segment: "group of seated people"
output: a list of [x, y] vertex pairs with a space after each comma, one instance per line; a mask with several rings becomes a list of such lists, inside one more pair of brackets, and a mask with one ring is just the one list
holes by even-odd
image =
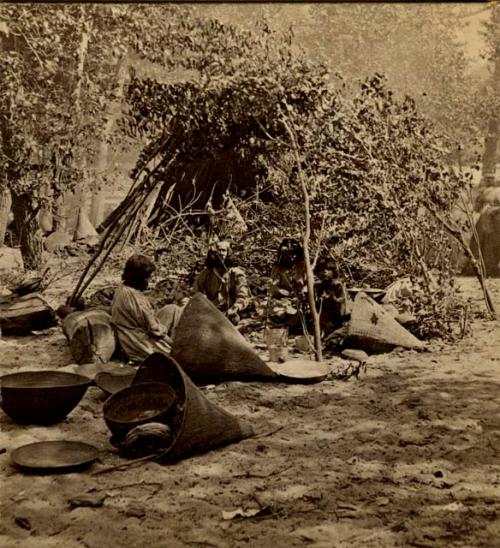
[[[176, 327], [185, 305], [168, 304], [156, 312], [145, 293], [155, 271], [155, 264], [145, 255], [134, 254], [127, 260], [122, 276], [122, 284], [115, 290], [111, 308], [112, 319], [122, 349], [131, 362], [139, 362], [155, 351], [170, 353]], [[249, 311], [252, 304], [252, 297], [247, 281], [245, 271], [234, 263], [229, 242], [219, 240], [208, 252], [204, 269], [198, 274], [191, 293], [202, 292], [233, 324], [238, 324], [241, 314]], [[304, 293], [305, 283], [305, 268], [302, 248], [299, 241], [287, 238], [280, 244], [276, 263], [271, 271], [270, 298], [283, 300], [290, 299], [295, 305]], [[289, 306], [292, 312], [273, 318], [276, 322], [291, 328], [299, 324], [298, 311]], [[335, 288], [335, 273], [331, 283], [327, 284], [330, 289]], [[319, 284], [318, 289], [321, 294], [322, 289]]]

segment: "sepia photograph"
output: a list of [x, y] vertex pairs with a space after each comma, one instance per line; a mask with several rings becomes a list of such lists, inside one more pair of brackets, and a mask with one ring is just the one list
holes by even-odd
[[476, 548], [500, 545], [500, 1], [481, 2], [57, 2], [0, 2], [0, 548]]

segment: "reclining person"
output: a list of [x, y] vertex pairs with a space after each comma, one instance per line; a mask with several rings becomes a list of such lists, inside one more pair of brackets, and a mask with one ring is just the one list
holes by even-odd
[[251, 304], [251, 296], [246, 277], [245, 271], [240, 267], [236, 265], [231, 253], [230, 242], [221, 240], [209, 249], [204, 268], [198, 275], [193, 286], [193, 293], [200, 292], [206, 295], [209, 300], [235, 324], [239, 323], [241, 313], [247, 311]]
[[154, 264], [148, 257], [138, 254], [134, 254], [127, 260], [122, 276], [123, 284], [116, 288], [111, 307], [112, 322], [115, 327], [120, 345], [131, 362], [142, 362], [146, 357], [154, 352], [170, 353], [174, 331], [184, 308], [174, 304], [167, 305], [156, 313], [150, 301], [143, 292], [147, 289], [150, 279], [156, 268]]

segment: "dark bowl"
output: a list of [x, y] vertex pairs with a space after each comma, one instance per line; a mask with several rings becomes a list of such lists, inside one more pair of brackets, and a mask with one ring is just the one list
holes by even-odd
[[5, 413], [11, 417], [14, 421], [23, 424], [51, 425], [61, 421], [78, 405], [92, 380], [84, 376], [72, 373], [56, 371], [31, 371], [11, 374], [1, 377], [0, 381], [1, 385], [2, 407]]
[[103, 412], [105, 421], [112, 434], [119, 438], [123, 437], [134, 427], [151, 422], [159, 422], [167, 425], [176, 400], [176, 393], [168, 384], [148, 382], [130, 386], [110, 396], [103, 405]]

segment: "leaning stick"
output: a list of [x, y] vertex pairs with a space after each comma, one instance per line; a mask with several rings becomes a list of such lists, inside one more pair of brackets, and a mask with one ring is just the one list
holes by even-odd
[[[137, 205], [129, 207], [128, 215], [123, 219], [123, 223], [118, 230], [118, 234], [114, 239], [109, 247], [106, 251], [98, 266], [96, 266], [93, 273], [85, 281], [85, 279], [91, 268], [96, 263], [97, 259], [101, 256], [104, 249], [109, 240], [111, 240], [114, 232], [119, 223], [120, 218], [116, 218], [112, 225], [104, 236], [95, 255], [91, 259], [84, 270], [76, 286], [70, 299], [69, 304], [76, 302], [97, 274], [114, 247], [117, 243], [131, 221], [145, 202], [155, 185], [153, 184], [147, 191]], [[149, 176], [150, 177], [164, 165], [162, 161]], [[166, 167], [168, 169], [175, 158], [175, 156], [171, 158]]]
[[136, 459], [131, 460], [101, 469], [91, 473], [90, 475], [94, 476], [117, 470], [124, 468], [127, 468], [135, 464], [148, 461], [157, 458], [161, 457], [166, 452], [164, 451], [160, 452], [156, 452]]

